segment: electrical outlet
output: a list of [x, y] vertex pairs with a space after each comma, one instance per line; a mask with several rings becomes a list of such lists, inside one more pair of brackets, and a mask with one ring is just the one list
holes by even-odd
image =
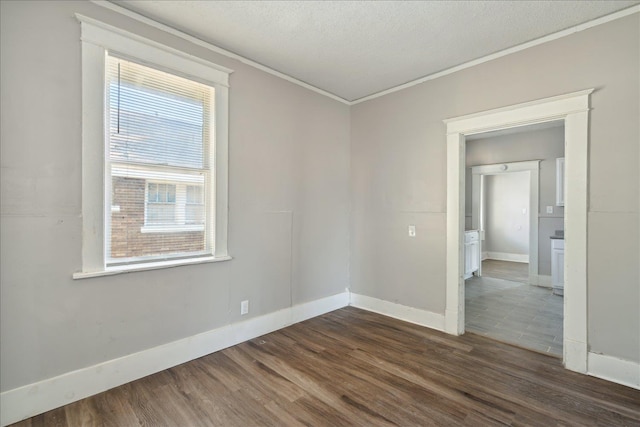
[[414, 225], [409, 225], [408, 228], [408, 233], [409, 237], [415, 237], [416, 235], [416, 226]]
[[553, 212], [553, 206], [547, 206], [546, 209], [546, 213], [548, 214], [552, 214]]
[[249, 301], [247, 300], [245, 300], [241, 302], [241, 315], [245, 315], [249, 313]]

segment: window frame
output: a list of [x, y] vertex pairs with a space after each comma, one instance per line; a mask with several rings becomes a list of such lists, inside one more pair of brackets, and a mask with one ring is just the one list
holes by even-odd
[[[132, 271], [171, 267], [188, 264], [222, 261], [231, 259], [227, 249], [228, 221], [228, 146], [229, 76], [233, 71], [229, 69], [83, 15], [75, 14], [81, 28], [82, 78], [82, 216], [83, 220], [82, 255], [82, 270], [73, 274], [73, 279], [115, 274]], [[112, 207], [106, 204], [106, 193], [111, 191], [111, 174], [105, 169], [105, 157], [108, 151], [106, 144], [108, 128], [105, 122], [105, 59], [108, 51], [148, 66], [212, 86], [215, 90], [213, 118], [214, 128], [210, 148], [211, 152], [212, 171], [207, 178], [212, 194], [204, 194], [206, 218], [210, 218], [210, 234], [213, 250], [205, 256], [181, 258], [137, 264], [108, 266], [106, 257], [109, 231], [105, 215], [111, 215]]]

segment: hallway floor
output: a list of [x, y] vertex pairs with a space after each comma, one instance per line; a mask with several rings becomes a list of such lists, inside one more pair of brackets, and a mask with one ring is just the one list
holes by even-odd
[[475, 276], [465, 281], [465, 329], [470, 332], [530, 349], [562, 357], [563, 325], [563, 297], [552, 294], [551, 289], [534, 286], [528, 284], [484, 276], [479, 278]]
[[529, 263], [524, 263], [487, 259], [482, 261], [482, 275], [490, 277], [518, 282], [528, 282], [529, 272]]

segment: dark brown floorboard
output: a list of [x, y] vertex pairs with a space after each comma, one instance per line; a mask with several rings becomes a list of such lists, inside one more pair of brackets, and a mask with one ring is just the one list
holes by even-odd
[[164, 371], [15, 424], [20, 427], [35, 426], [423, 426], [563, 425], [590, 426], [640, 426], [640, 391], [565, 370], [558, 359], [497, 342], [472, 334], [456, 337], [365, 311], [349, 307], [315, 318]]

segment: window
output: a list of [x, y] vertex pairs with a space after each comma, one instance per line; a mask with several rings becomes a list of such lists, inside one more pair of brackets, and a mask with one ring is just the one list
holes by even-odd
[[[73, 276], [79, 278], [137, 269], [159, 268], [183, 263], [206, 262], [229, 259], [226, 246], [227, 224], [227, 159], [228, 75], [231, 71], [77, 14], [82, 26], [83, 92], [83, 268]], [[94, 230], [104, 230], [97, 238]]]
[[204, 224], [204, 200], [203, 187], [191, 185], [186, 187], [185, 224]]
[[147, 190], [146, 211], [144, 225], [177, 225], [176, 204], [176, 184], [168, 184], [148, 183]]
[[147, 182], [146, 193], [144, 225], [141, 232], [172, 232], [204, 230], [205, 219], [204, 202], [204, 185], [171, 184], [163, 183]]

